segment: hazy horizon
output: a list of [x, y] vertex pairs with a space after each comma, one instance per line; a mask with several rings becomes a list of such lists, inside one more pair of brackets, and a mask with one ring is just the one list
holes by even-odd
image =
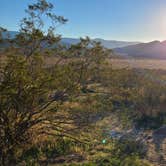
[[[124, 40], [110, 39], [103, 38], [101, 37], [102, 38], [98, 37], [93, 37], [90, 39], [94, 40], [99, 39], [109, 41], [113, 41], [128, 42], [145, 43], [156, 41], [162, 42], [166, 41], [166, 39], [164, 40], [155, 40], [157, 39], [146, 41], [140, 41], [132, 40], [128, 40], [122, 39]], [[63, 35], [60, 37], [64, 38], [75, 39], [79, 39], [83, 37], [88, 37], [86, 35], [84, 36], [77, 36], [79, 37], [73, 36], [66, 36]], [[11, 32], [19, 32], [19, 29], [18, 31], [6, 29]]]

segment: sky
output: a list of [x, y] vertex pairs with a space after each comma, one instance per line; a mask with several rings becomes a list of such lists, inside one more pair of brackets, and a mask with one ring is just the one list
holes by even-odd
[[[58, 27], [57, 33], [61, 34], [64, 37], [73, 37], [75, 38], [88, 36], [92, 38], [101, 38], [109, 40], [137, 41], [147, 42], [154, 40], [166, 40], [166, 0], [48, 0], [55, 5], [54, 11], [57, 15], [61, 15], [70, 20], [64, 25]], [[0, 25], [10, 30], [14, 31], [18, 31], [19, 27], [19, 22], [25, 15], [24, 11], [29, 3], [36, 1], [34, 0], [0, 0]]]

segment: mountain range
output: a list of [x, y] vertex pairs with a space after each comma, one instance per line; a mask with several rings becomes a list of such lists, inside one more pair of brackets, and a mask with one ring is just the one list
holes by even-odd
[[[123, 47], [136, 44], [140, 43], [138, 42], [134, 42], [122, 41], [110, 40], [106, 40], [98, 38], [92, 40], [102, 43], [100, 44], [106, 48], [111, 49], [119, 47]], [[66, 45], [76, 44], [80, 42], [80, 39], [76, 38], [63, 38], [62, 37], [61, 42]], [[6, 31], [8, 32], [3, 32], [2, 36], [3, 36], [4, 39], [9, 37], [10, 38], [14, 38], [18, 33], [19, 35], [19, 32], [13, 31]]]
[[143, 58], [153, 58], [162, 59], [166, 59], [166, 41], [161, 42], [159, 41], [151, 41], [153, 42], [146, 43], [142, 43], [134, 45], [127, 46], [125, 47], [117, 48], [113, 49], [114, 51], [115, 52], [122, 55], [130, 57]]
[[[113, 49], [115, 48], [128, 46], [138, 44], [141, 42], [134, 42], [122, 41], [110, 40], [106, 40], [98, 38], [92, 40], [95, 40], [93, 41], [100, 42], [102, 46], [109, 49]], [[62, 40], [62, 44], [63, 43], [70, 45], [71, 44], [77, 44], [80, 40], [81, 39], [73, 38], [62, 38], [61, 42]]]
[[[113, 49], [113, 50], [115, 53], [116, 54], [127, 57], [142, 58], [153, 58], [162, 59], [166, 59], [166, 41], [161, 42], [159, 41], [154, 41], [146, 43], [136, 42], [121, 41], [111, 40], [106, 40], [98, 38], [92, 40], [99, 42], [100, 42], [102, 46], [109, 49]], [[69, 46], [73, 44], [76, 44], [81, 40], [77, 38], [62, 38], [61, 41], [61, 43], [66, 45]], [[3, 38], [7, 38], [9, 33], [10, 38], [14, 38], [19, 32], [13, 31], [9, 31], [2, 34]], [[7, 44], [2, 44], [1, 42], [0, 46], [1, 48], [5, 46]]]

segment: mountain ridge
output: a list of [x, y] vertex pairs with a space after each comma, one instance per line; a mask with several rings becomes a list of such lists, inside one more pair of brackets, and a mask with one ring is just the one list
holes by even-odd
[[119, 48], [115, 48], [113, 49], [115, 53], [125, 55], [131, 57], [138, 58], [136, 57], [145, 58], [151, 58], [166, 59], [166, 40], [162, 41], [162, 42], [155, 40], [154, 41], [146, 43], [141, 43], [134, 45], [127, 46]]
[[[93, 41], [100, 42], [102, 46], [106, 47], [104, 48], [112, 49], [114, 48], [127, 46], [137, 44], [141, 42], [131, 42], [125, 41], [111, 40], [107, 40], [99, 38], [94, 38], [96, 39], [92, 39]], [[72, 38], [64, 37], [66, 38], [62, 38], [62, 42], [65, 43], [70, 44], [68, 45], [72, 44], [76, 44], [81, 40], [77, 38]]]
[[[120, 41], [114, 40], [107, 40], [99, 38], [91, 39], [94, 41], [100, 42], [102, 46], [106, 48], [111, 49], [117, 54], [121, 55], [123, 58], [123, 56], [131, 58], [153, 58], [162, 59], [166, 59], [166, 40], [162, 41], [155, 40], [150, 42], [145, 43], [137, 42]], [[65, 37], [61, 39], [61, 43], [67, 46], [68, 46], [79, 43], [80, 41], [81, 40], [77, 38], [73, 38]], [[20, 32], [12, 31], [8, 31], [1, 34], [4, 39], [9, 37], [10, 38], [14, 38]], [[8, 43], [1, 43], [0, 46], [2, 48], [8, 45], [6, 44]]]
[[[111, 49], [119, 47], [123, 47], [136, 44], [141, 43], [139, 42], [133, 42], [125, 41], [111, 40], [107, 40], [99, 38], [94, 38], [96, 39], [91, 39], [93, 40], [102, 43], [100, 44], [106, 48]], [[79, 38], [75, 38], [63, 37], [61, 40], [62, 43], [66, 45], [69, 45], [70, 47], [70, 45], [79, 43], [80, 39]], [[6, 31], [8, 32], [3, 32], [2, 35], [3, 38], [13, 38], [18, 34], [20, 33], [16, 31]]]

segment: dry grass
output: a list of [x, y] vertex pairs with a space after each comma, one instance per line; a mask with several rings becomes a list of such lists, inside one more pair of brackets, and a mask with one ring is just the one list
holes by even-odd
[[[108, 59], [108, 61], [113, 67], [114, 68], [133, 68], [150, 69], [159, 69], [166, 70], [166, 60], [154, 59], [133, 59], [135, 58], [131, 59], [118, 59], [120, 58], [116, 59], [114, 58], [112, 59]], [[56, 64], [58, 60], [56, 57], [49, 57], [46, 61], [46, 62], [49, 66], [52, 65]]]
[[[157, 69], [166, 70], [166, 60], [156, 59], [136, 59], [132, 58], [128, 59], [112, 58], [114, 59], [108, 59], [108, 61], [113, 68], [133, 68], [150, 69]], [[46, 63], [49, 67], [50, 66], [57, 64], [60, 60], [60, 63], [66, 63], [67, 61], [66, 59], [62, 59], [55, 57], [48, 57], [46, 58], [45, 59]], [[4, 55], [0, 54], [0, 65], [2, 66], [6, 60], [6, 57]], [[78, 58], [74, 59], [77, 60], [77, 59]], [[73, 61], [73, 58], [72, 59]], [[69, 62], [69, 59], [68, 60]]]
[[113, 67], [116, 68], [123, 68], [127, 67], [132, 68], [150, 69], [159, 69], [166, 70], [166, 60], [152, 59], [111, 59], [110, 61]]

